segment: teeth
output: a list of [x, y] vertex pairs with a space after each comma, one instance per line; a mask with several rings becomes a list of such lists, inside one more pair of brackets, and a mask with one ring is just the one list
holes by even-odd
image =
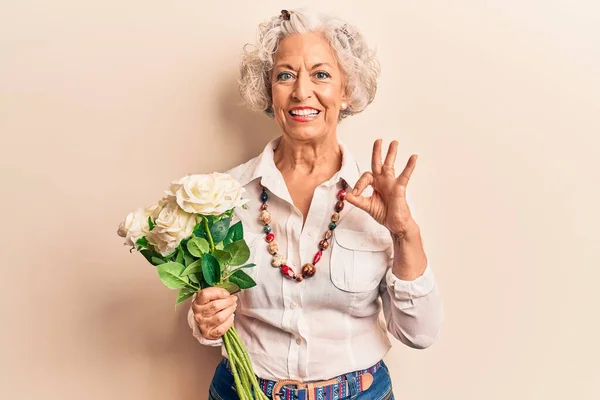
[[317, 110], [311, 110], [308, 109], [304, 110], [294, 110], [290, 112], [292, 115], [299, 116], [315, 116], [319, 113], [318, 112]]

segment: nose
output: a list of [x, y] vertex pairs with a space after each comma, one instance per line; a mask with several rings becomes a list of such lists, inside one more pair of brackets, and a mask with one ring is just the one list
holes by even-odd
[[295, 99], [300, 102], [312, 97], [312, 83], [307, 73], [301, 72], [298, 77], [295, 83], [294, 90], [292, 94]]

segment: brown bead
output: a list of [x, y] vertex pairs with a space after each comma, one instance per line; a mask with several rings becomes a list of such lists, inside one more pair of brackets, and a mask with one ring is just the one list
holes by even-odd
[[327, 240], [331, 239], [333, 232], [330, 230], [328, 230], [325, 234], [325, 239]]
[[261, 208], [260, 208], [262, 211], [267, 210], [268, 206], [268, 204], [267, 203], [263, 203], [261, 206]]
[[329, 241], [328, 243], [327, 239], [323, 239], [325, 240], [321, 240], [319, 244], [319, 249], [323, 251], [324, 250], [326, 250], [329, 246]]
[[262, 210], [259, 219], [263, 224], [268, 224], [270, 223], [272, 219], [271, 214], [266, 210]]
[[348, 186], [347, 182], [343, 179], [342, 178], [341, 183], [342, 189], [346, 190], [348, 187]]
[[305, 277], [311, 277], [315, 275], [316, 271], [316, 269], [314, 265], [310, 263], [306, 263], [302, 268], [302, 276]]
[[268, 248], [269, 253], [272, 255], [273, 255], [277, 254], [279, 250], [278, 245], [274, 240], [273, 242], [269, 243]]
[[333, 213], [331, 217], [331, 221], [334, 222], [338, 222], [340, 217], [340, 215], [337, 211], [336, 213]]
[[337, 202], [335, 208], [336, 212], [338, 212], [338, 213], [342, 211], [344, 207], [344, 202], [340, 200], [340, 201]]

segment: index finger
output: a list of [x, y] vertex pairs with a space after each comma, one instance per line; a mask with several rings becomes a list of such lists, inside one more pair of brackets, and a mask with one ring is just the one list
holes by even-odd
[[223, 299], [227, 298], [232, 295], [225, 289], [216, 287], [209, 287], [201, 290], [198, 294], [195, 299], [195, 303], [199, 305], [204, 305], [214, 300]]

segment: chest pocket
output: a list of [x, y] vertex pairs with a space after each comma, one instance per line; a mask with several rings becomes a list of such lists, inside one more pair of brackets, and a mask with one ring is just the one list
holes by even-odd
[[388, 232], [366, 232], [337, 228], [334, 232], [330, 260], [330, 272], [332, 282], [338, 289], [349, 292], [368, 292], [376, 289], [383, 278], [387, 268], [391, 239]]

